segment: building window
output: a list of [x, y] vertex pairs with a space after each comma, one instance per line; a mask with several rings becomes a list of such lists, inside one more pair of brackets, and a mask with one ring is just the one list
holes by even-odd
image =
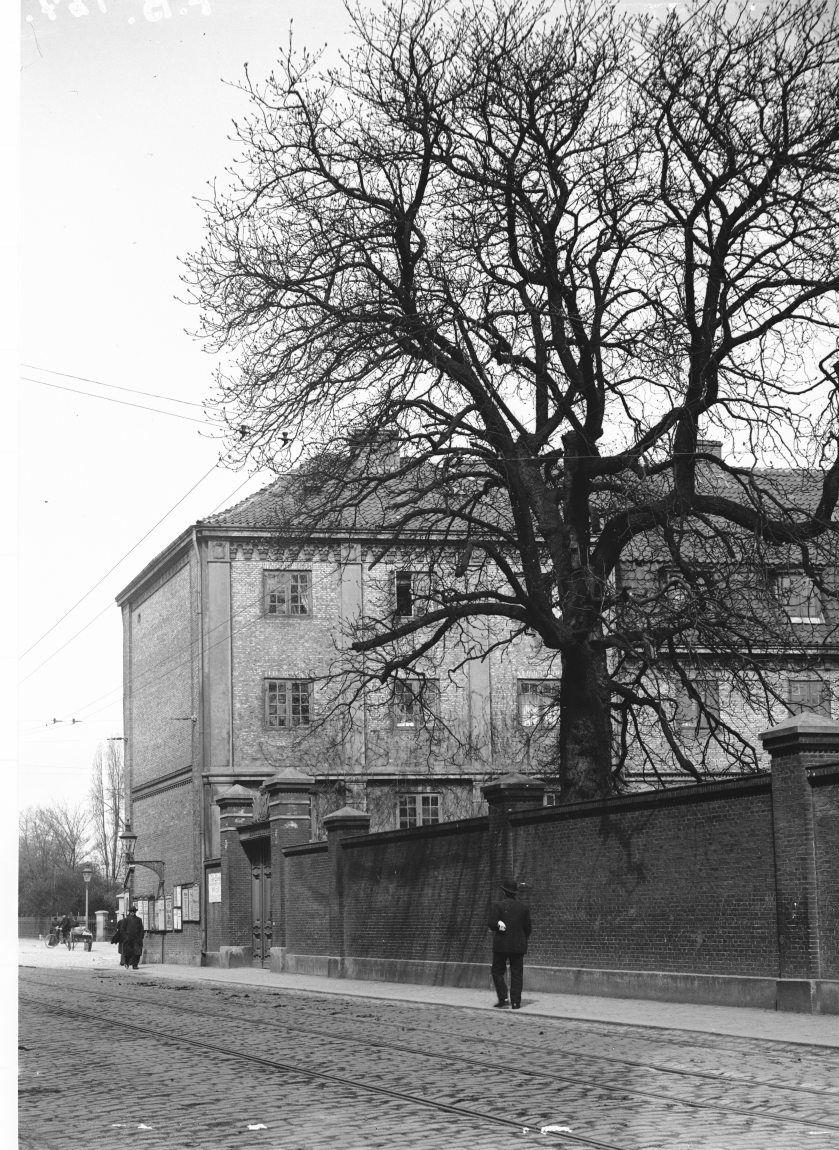
[[392, 712], [395, 725], [400, 728], [416, 728], [423, 725], [423, 712], [436, 712], [439, 698], [439, 688], [436, 680], [414, 678], [414, 679], [396, 679], [393, 684]]
[[278, 617], [307, 617], [311, 615], [311, 571], [265, 571], [263, 575], [264, 595], [264, 611], [267, 616]]
[[824, 623], [824, 618], [821, 594], [811, 578], [803, 573], [791, 572], [782, 572], [775, 577], [775, 593], [792, 623]]
[[403, 829], [426, 825], [436, 824], [440, 822], [440, 795], [435, 793], [401, 794], [398, 799], [399, 827]]
[[411, 617], [414, 613], [414, 586], [412, 572], [397, 571], [395, 575], [395, 614], [399, 617]]
[[393, 592], [394, 614], [397, 618], [409, 618], [424, 614], [429, 609], [430, 581], [426, 573], [398, 570], [394, 574]]
[[265, 724], [267, 728], [284, 729], [310, 725], [311, 682], [306, 680], [266, 679], [264, 699], [265, 707]]
[[558, 805], [558, 796], [557, 792], [546, 791], [543, 795], [543, 806], [552, 807]]
[[819, 714], [831, 718], [830, 689], [827, 683], [815, 676], [797, 676], [788, 678], [788, 705], [790, 712], [794, 714], [805, 713]]
[[557, 701], [560, 685], [558, 680], [549, 680], [521, 679], [518, 684], [518, 707], [519, 721], [523, 727], [530, 729], [538, 726]]
[[685, 732], [709, 731], [711, 724], [711, 717], [719, 718], [719, 684], [716, 678], [709, 676], [702, 676], [690, 681], [696, 696], [683, 694], [679, 709], [679, 722]]

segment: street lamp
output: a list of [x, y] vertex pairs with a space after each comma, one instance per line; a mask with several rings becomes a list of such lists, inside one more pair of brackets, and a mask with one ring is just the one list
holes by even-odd
[[132, 831], [130, 820], [125, 822], [125, 829], [119, 837], [123, 844], [127, 868], [125, 886], [127, 887], [130, 876], [135, 867], [142, 866], [155, 872], [158, 876], [160, 887], [164, 884], [165, 865], [163, 860], [152, 859], [148, 860], [135, 859], [134, 853], [138, 836]]
[[93, 871], [90, 864], [86, 863], [82, 871], [82, 875], [85, 883], [85, 928], [89, 930], [89, 886]]

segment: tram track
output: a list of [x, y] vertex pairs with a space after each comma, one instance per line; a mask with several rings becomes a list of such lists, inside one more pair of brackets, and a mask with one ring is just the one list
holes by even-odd
[[[597, 1078], [556, 1072], [544, 1069], [534, 1069], [515, 1067], [515, 1074], [529, 1078], [580, 1086], [625, 1099], [630, 1097], [716, 1113], [831, 1131], [839, 1131], [839, 1124], [769, 1110], [732, 1105], [718, 1100], [708, 1101], [682, 1097], [670, 1091], [647, 1089], [635, 1086], [605, 1084]], [[567, 1056], [562, 1052], [559, 1057], [573, 1057], [575, 1063], [583, 1059], [590, 1063], [607, 1063], [623, 1067], [668, 1074], [685, 1080], [696, 1079], [733, 1089], [761, 1088], [826, 1098], [835, 1096], [837, 1092], [750, 1078], [733, 1077], [680, 1068], [655, 1066], [650, 1063], [604, 1055], [575, 1053]], [[365, 1047], [393, 1051], [434, 1060], [437, 1064], [441, 1060], [485, 1071], [495, 1071], [497, 1063], [469, 1055], [426, 1048], [399, 1041], [365, 1038]], [[245, 1014], [222, 1014], [200, 1007], [169, 1001], [172, 989], [161, 988], [167, 999], [163, 1007], [181, 1014], [211, 1019], [221, 1024], [236, 1022], [272, 1029], [275, 1025], [272, 1020], [256, 1019]], [[282, 1030], [306, 1038], [318, 1038], [330, 1043], [357, 1044], [357, 1037], [309, 1024], [303, 1025], [283, 1019]], [[124, 995], [98, 989], [78, 987], [79, 991], [97, 998], [136, 1005], [136, 995]], [[537, 1053], [532, 1046], [510, 1040], [505, 1035], [505, 1045]], [[44, 989], [42, 980], [22, 978], [21, 982]]]
[[[544, 1137], [554, 1135], [549, 1129], [536, 1127], [528, 1128], [527, 1123], [382, 1086], [375, 1085], [356, 1079], [294, 1064], [221, 1044], [167, 1031], [157, 1027], [147, 1026], [124, 1018], [119, 1022], [123, 1030], [151, 1037], [158, 1041], [167, 1041], [204, 1052], [219, 1054], [275, 1071], [325, 1082], [355, 1091], [360, 1090], [373, 1095], [475, 1121], [483, 1122], [513, 1131], [520, 1135], [530, 1129]], [[101, 1025], [102, 1017], [98, 1014], [46, 1001], [33, 996], [22, 995], [19, 1001], [31, 1006], [44, 1008], [53, 1018], [58, 1015], [85, 1022], [94, 1027]], [[561, 1135], [563, 1142], [591, 1147], [595, 1150], [627, 1150], [622, 1146], [574, 1134], [564, 1130]]]

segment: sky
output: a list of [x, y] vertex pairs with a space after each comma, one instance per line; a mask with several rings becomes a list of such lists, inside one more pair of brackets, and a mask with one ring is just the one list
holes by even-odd
[[[20, 78], [18, 141], [11, 132], [4, 156], [17, 164], [19, 187], [0, 187], [8, 203], [0, 220], [18, 219], [17, 254], [19, 277], [15, 298], [0, 300], [0, 313], [17, 333], [0, 347], [8, 380], [19, 379], [6, 411], [17, 401], [17, 434], [6, 432], [1, 459], [9, 523], [17, 513], [17, 544], [0, 550], [6, 582], [16, 583], [15, 643], [4, 646], [2, 696], [7, 712], [17, 690], [17, 713], [2, 723], [3, 762], [17, 765], [17, 805], [85, 801], [97, 745], [122, 735], [122, 625], [114, 596], [186, 526], [269, 482], [271, 476], [232, 472], [217, 464], [224, 447], [200, 408], [211, 387], [214, 360], [188, 332], [198, 315], [178, 299], [180, 258], [202, 241], [202, 215], [195, 201], [232, 158], [231, 120], [245, 111], [247, 98], [234, 87], [247, 60], [254, 77], [267, 73], [292, 24], [297, 42], [337, 51], [350, 21], [337, 0], [22, 0], [18, 59], [8, 74]], [[667, 3], [632, 3], [626, 6], [661, 12]], [[12, 260], [15, 248], [6, 226], [2, 239]], [[18, 739], [9, 738], [17, 718]], [[14, 648], [22, 655], [14, 671]]]
[[[270, 477], [214, 468], [224, 448], [202, 412], [215, 361], [187, 331], [198, 319], [193, 309], [178, 301], [180, 258], [201, 241], [203, 216], [194, 201], [232, 158], [231, 120], [245, 111], [245, 97], [234, 88], [246, 60], [255, 76], [268, 71], [293, 19], [295, 38], [314, 46], [339, 43], [348, 18], [340, 4], [326, 0], [148, 0], [24, 0], [21, 19], [20, 92], [18, 535], [19, 762], [18, 805], [85, 801], [96, 745], [122, 733], [122, 621], [113, 597], [187, 525], [266, 483]], [[175, 398], [177, 403], [116, 388]]]

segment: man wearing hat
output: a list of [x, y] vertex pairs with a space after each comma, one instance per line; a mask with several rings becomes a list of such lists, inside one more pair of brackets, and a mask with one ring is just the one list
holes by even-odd
[[516, 899], [518, 884], [514, 878], [508, 877], [501, 882], [502, 898], [491, 907], [488, 927], [493, 933], [493, 957], [491, 973], [498, 1000], [496, 1006], [505, 1008], [507, 1001], [506, 969], [508, 961], [510, 968], [510, 1001], [513, 1009], [520, 1009], [523, 978], [523, 957], [527, 950], [527, 941], [531, 931], [531, 920], [529, 908]]
[[137, 914], [137, 906], [130, 906], [129, 914], [125, 921], [122, 937], [123, 954], [126, 966], [137, 970], [143, 948], [144, 926]]

